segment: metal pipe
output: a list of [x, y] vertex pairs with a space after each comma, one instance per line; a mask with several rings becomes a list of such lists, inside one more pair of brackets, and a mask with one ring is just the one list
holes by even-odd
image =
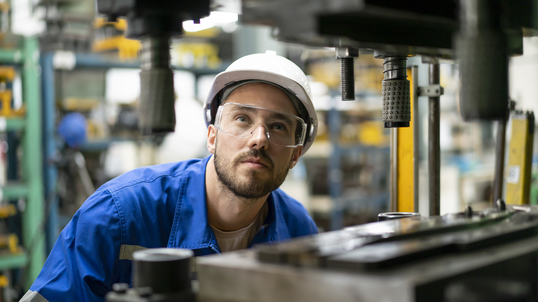
[[354, 62], [353, 58], [341, 58], [341, 80], [342, 96], [342, 100], [355, 100], [354, 77]]
[[148, 70], [160, 68], [169, 69], [170, 65], [170, 37], [166, 36], [146, 36], [142, 41], [142, 47], [140, 55], [140, 66], [142, 70]]
[[502, 27], [503, 22], [501, 14], [501, 1], [479, 0], [460, 0], [460, 31], [454, 36], [455, 54], [459, 61], [459, 73], [461, 86], [460, 91], [459, 110], [462, 117], [465, 121], [478, 120], [499, 120], [507, 114], [506, 101], [509, 97], [508, 88], [508, 38]]
[[414, 179], [413, 183], [414, 189], [414, 212], [419, 212], [419, 162], [420, 158], [419, 157], [420, 153], [419, 148], [419, 117], [418, 94], [418, 66], [414, 65], [413, 64], [412, 68], [413, 96], [412, 94], [413, 102], [412, 106], [413, 108], [412, 114], [413, 132], [413, 148], [414, 152], [413, 159], [413, 175]]
[[492, 205], [495, 206], [497, 201], [498, 200], [503, 198], [504, 161], [505, 155], [505, 145], [506, 131], [507, 117], [499, 120], [498, 124], [497, 133], [496, 151], [495, 158], [495, 169], [493, 189], [493, 194]]
[[390, 169], [391, 173], [390, 175], [391, 179], [390, 183], [391, 187], [390, 194], [390, 211], [394, 212], [398, 211], [398, 151], [398, 128], [392, 128], [390, 135], [390, 154], [391, 162]]
[[173, 81], [173, 73], [170, 67], [170, 37], [165, 36], [146, 36], [142, 41], [142, 48], [140, 56], [141, 66], [140, 78], [141, 80], [141, 86], [139, 112], [139, 128], [142, 134], [151, 134], [174, 131], [176, 122], [174, 106], [175, 99]]
[[355, 83], [354, 70], [354, 58], [356, 58], [360, 55], [358, 49], [349, 47], [336, 47], [336, 58], [341, 61], [341, 84], [342, 100], [355, 100], [355, 91], [354, 87]]
[[[428, 133], [429, 137], [428, 142], [428, 153], [429, 175], [429, 210], [430, 216], [440, 215], [440, 126], [439, 122], [440, 118], [440, 104], [439, 106], [440, 97], [429, 97], [429, 104]], [[439, 63], [430, 64], [429, 73], [429, 85], [440, 84], [440, 69]]]

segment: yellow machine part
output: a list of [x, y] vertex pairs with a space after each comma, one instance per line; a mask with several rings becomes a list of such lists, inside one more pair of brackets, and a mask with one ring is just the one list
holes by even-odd
[[19, 109], [15, 110], [12, 106], [12, 91], [5, 88], [9, 82], [10, 84], [14, 80], [16, 73], [15, 69], [11, 66], [0, 66], [0, 84], [6, 85], [0, 91], [0, 116], [9, 117], [15, 117], [24, 116], [26, 111], [24, 105]]
[[13, 109], [11, 104], [12, 100], [12, 91], [10, 90], [6, 90], [2, 92], [0, 92], [0, 116], [9, 117], [20, 117], [25, 115], [26, 109], [24, 105], [19, 109], [17, 110]]
[[[397, 128], [397, 207], [397, 211], [402, 212], [415, 212], [414, 205], [414, 146], [413, 125], [412, 120], [414, 119], [413, 104], [413, 100], [412, 96], [410, 102], [411, 114], [411, 121], [409, 127], [405, 127]], [[407, 72], [410, 83], [410, 95], [414, 95], [412, 75], [411, 69], [408, 69]]]
[[10, 204], [8, 204], [10, 205], [0, 206], [0, 219], [8, 218], [17, 214], [17, 210], [15, 206], [16, 205]]
[[9, 250], [10, 253], [14, 254], [19, 252], [19, 240], [16, 234], [1, 234], [0, 237], [0, 249], [5, 249]]
[[7, 277], [4, 275], [0, 275], [0, 288], [3, 288], [8, 286], [9, 285], [9, 281]]
[[118, 18], [116, 22], [109, 22], [104, 19], [106, 18], [96, 18], [94, 22], [94, 28], [100, 28], [106, 25], [113, 25], [117, 30], [126, 31], [127, 27], [127, 23], [125, 19], [122, 19]]
[[533, 113], [526, 112], [526, 113], [519, 112], [512, 115], [512, 124], [511, 139], [509, 147], [508, 163], [506, 169], [506, 202], [509, 204], [529, 204], [531, 179], [533, 145], [535, 121]]
[[218, 68], [222, 63], [221, 59], [218, 56], [218, 46], [214, 44], [207, 43], [181, 42], [172, 46], [172, 51], [174, 55], [172, 57], [172, 65], [185, 66], [184, 61], [192, 61], [193, 67], [198, 68], [209, 68], [211, 69]]
[[386, 136], [383, 131], [383, 126], [378, 122], [367, 121], [360, 124], [358, 131], [359, 141], [362, 145], [382, 147], [386, 145], [388, 140]]
[[8, 66], [0, 66], [0, 81], [2, 81], [13, 82], [16, 73], [14, 67]]
[[[138, 56], [138, 52], [141, 46], [139, 41], [135, 40], [128, 39], [121, 35], [114, 36], [94, 41], [93, 45], [93, 49], [95, 52], [112, 51], [118, 50], [118, 55], [120, 60], [125, 60], [136, 59]], [[117, 30], [125, 32], [128, 25], [126, 19], [119, 19], [115, 22], [108, 22], [103, 18], [97, 18], [94, 22], [94, 27], [97, 29], [108, 25], [114, 26]]]
[[140, 41], [128, 39], [123, 36], [113, 36], [115, 37], [106, 38], [102, 40], [95, 41], [93, 44], [93, 50], [97, 52], [117, 50], [118, 51], [118, 55], [121, 60], [136, 59], [138, 56], [138, 52], [140, 48]]

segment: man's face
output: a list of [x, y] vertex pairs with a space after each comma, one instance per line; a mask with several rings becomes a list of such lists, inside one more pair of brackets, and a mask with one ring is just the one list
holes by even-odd
[[[215, 126], [211, 125], [209, 131], [208, 148], [214, 155], [215, 168], [220, 183], [236, 195], [245, 198], [261, 198], [279, 187], [285, 179], [289, 169], [295, 165], [299, 157], [302, 147], [294, 148], [278, 146], [269, 141], [265, 132], [265, 127], [258, 127], [250, 137], [235, 137], [219, 131]], [[240, 87], [233, 91], [227, 99], [225, 103], [234, 103], [257, 106], [292, 114], [297, 116], [297, 111], [286, 94], [278, 88], [271, 85], [260, 83], [252, 83]]]

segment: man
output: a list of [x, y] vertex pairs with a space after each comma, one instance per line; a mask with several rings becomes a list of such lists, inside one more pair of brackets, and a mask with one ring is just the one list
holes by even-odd
[[316, 135], [317, 121], [306, 76], [294, 63], [273, 53], [246, 56], [236, 61], [224, 72], [216, 77], [204, 107], [204, 116], [208, 125], [207, 148], [213, 155], [208, 158], [141, 168], [124, 174], [102, 186], [86, 201], [60, 235], [39, 276], [21, 301], [104, 301], [104, 295], [111, 290], [112, 284], [120, 282], [131, 284], [131, 267], [132, 253], [140, 249], [162, 247], [191, 249], [198, 256], [246, 248], [258, 243], [271, 242], [317, 233], [317, 228], [302, 206], [279, 189], [289, 169], [293, 168], [312, 143]]

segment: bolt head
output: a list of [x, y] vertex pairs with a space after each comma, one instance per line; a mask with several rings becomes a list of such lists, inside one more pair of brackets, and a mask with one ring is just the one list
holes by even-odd
[[336, 58], [339, 59], [346, 58], [350, 58], [359, 57], [359, 53], [358, 49], [354, 48], [346, 47], [337, 47], [336, 50]]

